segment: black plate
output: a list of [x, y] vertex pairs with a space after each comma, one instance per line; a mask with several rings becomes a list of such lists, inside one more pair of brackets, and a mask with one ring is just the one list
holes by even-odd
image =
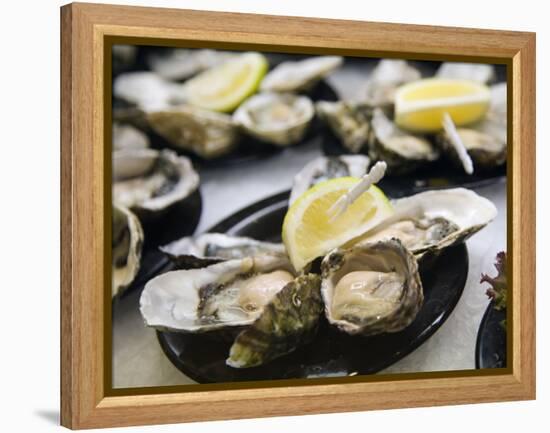
[[[501, 166], [491, 170], [479, 172], [475, 172], [471, 175], [466, 174], [460, 169], [444, 158], [440, 158], [439, 160], [425, 167], [404, 175], [389, 176], [385, 176], [380, 186], [387, 193], [394, 193], [394, 197], [400, 197], [427, 190], [458, 187], [477, 188], [504, 181], [506, 174], [506, 165]], [[336, 156], [349, 153], [340, 143], [333, 133], [326, 127], [325, 131], [322, 135], [323, 139], [322, 144], [323, 151], [325, 155]]]
[[[421, 278], [424, 286], [425, 302], [414, 322], [401, 332], [370, 337], [352, 337], [329, 325], [323, 317], [316, 339], [309, 344], [300, 348], [293, 353], [275, 360], [263, 366], [247, 369], [236, 369], [226, 366], [225, 361], [232, 341], [222, 340], [215, 334], [185, 334], [158, 331], [158, 337], [163, 350], [176, 367], [197, 382], [206, 383], [341, 376], [356, 374], [370, 374], [382, 370], [410, 353], [432, 335], [447, 318], [454, 308], [463, 291], [468, 271], [468, 256], [465, 244], [447, 249], [428, 267], [421, 267]], [[210, 231], [253, 237], [261, 240], [280, 241], [280, 231], [287, 208], [288, 191], [263, 200], [236, 213], [215, 226]]]
[[506, 318], [506, 310], [495, 310], [493, 301], [488, 306], [485, 312], [480, 325], [477, 336], [475, 358], [476, 368], [480, 369], [487, 368], [506, 368], [506, 354], [507, 350], [506, 339], [506, 330], [502, 323]]

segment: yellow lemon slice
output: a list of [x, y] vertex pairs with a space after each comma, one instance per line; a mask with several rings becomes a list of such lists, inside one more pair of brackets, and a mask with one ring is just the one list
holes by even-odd
[[442, 129], [442, 122], [444, 113], [448, 113], [452, 119], [455, 125], [459, 126], [475, 122], [483, 118], [488, 110], [490, 102], [490, 91], [487, 86], [473, 81], [453, 79], [428, 78], [406, 84], [398, 88], [395, 95], [395, 122], [399, 127], [416, 132], [434, 132]]
[[387, 197], [378, 187], [372, 186], [362, 194], [340, 215], [332, 220], [327, 213], [329, 208], [344, 194], [361, 180], [353, 177], [342, 177], [321, 182], [303, 193], [291, 206], [287, 212], [283, 223], [282, 238], [292, 263], [296, 270], [301, 270], [309, 263], [316, 258], [324, 255], [331, 250], [360, 235], [393, 213], [393, 209]]
[[244, 100], [256, 91], [268, 68], [268, 62], [263, 54], [252, 52], [248, 52], [200, 74], [184, 83], [183, 89], [186, 100], [189, 104], [214, 111], [225, 112], [231, 112]]

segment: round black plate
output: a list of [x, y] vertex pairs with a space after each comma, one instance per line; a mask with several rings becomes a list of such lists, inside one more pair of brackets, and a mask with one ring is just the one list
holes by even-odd
[[[455, 187], [478, 188], [500, 182], [505, 181], [506, 171], [506, 166], [504, 165], [488, 171], [479, 172], [475, 172], [471, 175], [466, 174], [462, 170], [443, 158], [437, 161], [424, 168], [419, 169], [405, 175], [386, 176], [380, 184], [381, 188], [390, 193], [395, 193], [394, 197], [406, 196], [414, 193], [432, 189], [452, 188]], [[322, 144], [323, 151], [325, 155], [336, 156], [349, 153], [329, 129], [325, 127]]]
[[[178, 369], [199, 383], [207, 383], [342, 376], [373, 373], [379, 371], [401, 359], [420, 345], [436, 331], [451, 313], [462, 293], [468, 271], [468, 257], [465, 245], [460, 245], [446, 250], [428, 266], [421, 267], [421, 278], [424, 286], [425, 302], [414, 322], [401, 332], [370, 337], [353, 337], [339, 331], [322, 319], [318, 333], [314, 341], [290, 354], [262, 366], [248, 369], [235, 369], [225, 365], [231, 342], [210, 334], [184, 334], [158, 331], [158, 338], [165, 353]], [[287, 209], [288, 191], [261, 201], [236, 213], [215, 226], [211, 231], [247, 236], [262, 240], [279, 241], [282, 222]]]
[[506, 310], [494, 310], [494, 304], [492, 301], [488, 306], [481, 321], [477, 336], [475, 358], [476, 368], [480, 369], [489, 368], [506, 368], [506, 355], [507, 349], [506, 340], [506, 330], [502, 323], [506, 318]]

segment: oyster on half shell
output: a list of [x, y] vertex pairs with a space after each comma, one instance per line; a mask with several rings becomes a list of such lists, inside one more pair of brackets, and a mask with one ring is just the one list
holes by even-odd
[[243, 128], [246, 133], [258, 139], [279, 146], [287, 146], [297, 143], [303, 138], [314, 115], [314, 105], [308, 97], [289, 94], [267, 93], [261, 93], [253, 96], [242, 103], [233, 115], [234, 122]]
[[260, 241], [247, 237], [232, 236], [221, 233], [206, 233], [195, 236], [191, 236], [182, 238], [160, 247], [160, 250], [168, 256], [178, 269], [186, 269], [197, 268], [206, 266], [228, 260], [261, 255], [273, 255], [286, 256], [286, 252], [284, 246], [280, 243], [276, 243]]
[[427, 191], [392, 201], [394, 214], [361, 236], [349, 242], [348, 245], [357, 245], [395, 238], [399, 239], [403, 245], [419, 258], [428, 253], [436, 254], [443, 249], [462, 242], [483, 228], [497, 216], [497, 210], [492, 202], [465, 188]]
[[349, 334], [371, 335], [389, 332], [397, 332], [408, 326], [415, 318], [423, 302], [423, 290], [415, 257], [397, 238], [384, 241], [362, 244], [349, 249], [337, 249], [328, 254], [321, 263], [322, 275], [321, 291], [325, 306], [325, 313], [329, 322]]
[[[199, 177], [188, 158], [180, 156], [169, 150], [158, 151], [153, 149], [129, 149], [113, 152], [113, 186], [112, 193], [114, 203], [129, 208], [138, 216], [146, 234], [146, 242], [155, 239], [160, 242], [167, 242], [175, 236], [183, 236], [192, 233], [198, 223], [201, 211], [201, 199], [199, 189]], [[169, 222], [173, 230], [168, 231], [164, 230], [164, 225]]]
[[395, 90], [400, 86], [409, 82], [421, 79], [421, 72], [404, 60], [383, 59], [379, 61], [373, 70], [365, 86], [365, 102], [372, 107], [380, 107], [386, 109], [394, 105]]
[[333, 71], [342, 65], [344, 58], [337, 56], [318, 56], [299, 61], [286, 61], [279, 64], [265, 76], [260, 85], [260, 90], [270, 92], [293, 92], [306, 91], [310, 89], [319, 81], [327, 76]]
[[372, 114], [372, 108], [369, 104], [340, 101], [333, 102], [325, 101], [320, 101], [315, 104], [317, 114], [329, 127], [345, 148], [351, 153], [366, 152], [370, 131], [370, 121]]
[[129, 209], [119, 206], [113, 205], [112, 212], [112, 296], [114, 297], [124, 291], [133, 281], [139, 270], [144, 236], [141, 225], [137, 217]]
[[142, 315], [147, 325], [159, 329], [181, 332], [202, 332], [249, 325], [256, 320], [275, 295], [295, 278], [293, 268], [286, 257], [266, 255], [229, 260], [198, 269], [178, 270], [165, 273], [154, 278], [147, 283], [141, 296], [140, 307]]
[[225, 155], [234, 149], [237, 143], [238, 135], [238, 129], [229, 115], [208, 110], [188, 105], [172, 105], [158, 108], [145, 114], [151, 128], [175, 147], [196, 154], [202, 158], [209, 159]]
[[388, 173], [395, 174], [402, 174], [410, 172], [418, 167], [429, 163], [435, 160], [439, 157], [439, 152], [432, 143], [422, 136], [403, 131], [392, 122], [380, 108], [376, 108], [373, 112], [368, 150], [368, 154], [372, 161], [383, 161], [387, 163]]
[[[491, 87], [491, 101], [489, 109], [485, 117], [480, 122], [470, 125], [457, 128], [457, 132], [474, 164], [476, 170], [490, 169], [505, 164], [507, 157], [507, 106], [506, 99], [507, 87], [506, 83], [499, 83]], [[461, 167], [462, 165], [454, 147], [451, 143], [447, 134], [444, 130], [438, 135], [437, 139], [444, 153], [449, 156], [451, 160]]]

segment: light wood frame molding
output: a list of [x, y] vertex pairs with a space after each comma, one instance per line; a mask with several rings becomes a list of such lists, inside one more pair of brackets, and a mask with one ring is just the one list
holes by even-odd
[[[531, 33], [304, 18], [76, 3], [61, 7], [61, 333], [61, 424], [70, 428], [87, 428], [351, 411], [531, 399], [535, 399], [535, 34]], [[389, 378], [378, 376], [372, 381], [345, 383], [315, 383], [311, 385], [212, 390], [208, 389], [188, 392], [140, 393], [136, 395], [109, 395], [105, 385], [104, 351], [106, 302], [104, 287], [108, 281], [104, 261], [105, 229], [110, 222], [105, 217], [104, 179], [107, 172], [105, 165], [104, 91], [105, 41], [110, 37], [146, 38], [152, 41], [173, 41], [183, 46], [242, 44], [253, 45], [260, 51], [277, 45], [281, 51], [318, 53], [337, 52], [354, 55], [435, 59], [470, 59], [474, 61], [502, 63], [508, 65], [510, 132], [508, 193], [509, 261], [513, 268], [509, 314], [512, 346], [509, 351], [512, 366], [501, 374], [459, 372], [453, 375], [433, 374], [412, 374]]]

